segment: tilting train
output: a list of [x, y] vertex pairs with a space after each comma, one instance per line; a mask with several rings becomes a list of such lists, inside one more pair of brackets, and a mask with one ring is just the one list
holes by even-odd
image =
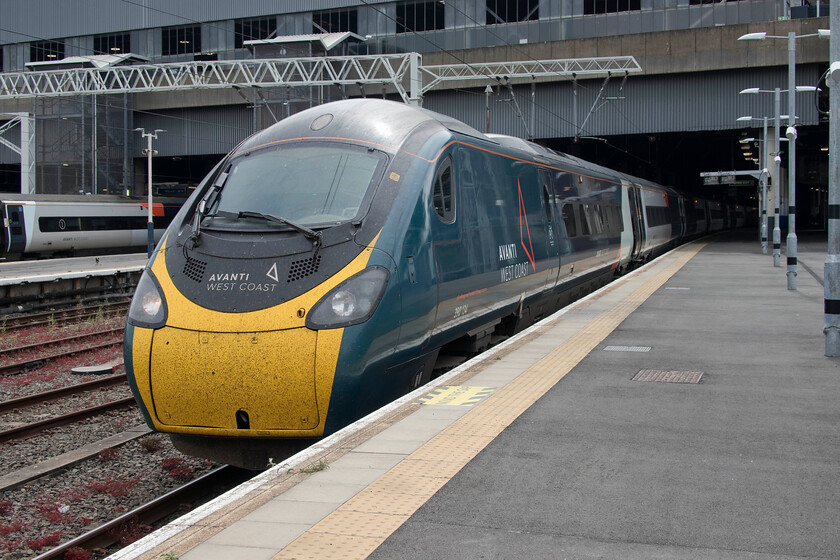
[[[0, 231], [0, 257], [9, 260], [30, 256], [67, 255], [146, 247], [148, 235], [148, 204], [147, 200], [111, 195], [28, 195], [0, 193], [0, 217], [2, 224]], [[158, 198], [153, 201], [153, 218], [156, 240], [160, 238], [185, 200], [176, 198]]]
[[171, 434], [175, 445], [188, 453], [260, 469], [281, 451], [326, 436], [429, 380], [438, 356], [474, 352], [485, 348], [493, 335], [510, 335], [618, 275], [681, 242], [735, 224], [735, 210], [509, 137], [485, 135], [449, 117], [394, 102], [361, 98], [331, 103], [301, 112], [247, 139], [212, 171], [177, 215], [139, 282], [125, 330], [125, 362], [130, 384], [150, 428]]

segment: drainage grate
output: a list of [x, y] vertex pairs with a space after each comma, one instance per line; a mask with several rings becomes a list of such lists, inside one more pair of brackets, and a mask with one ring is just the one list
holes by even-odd
[[695, 384], [699, 383], [703, 375], [703, 372], [689, 371], [663, 370], [642, 369], [631, 379], [634, 381], [654, 382], [677, 383], [688, 383]]
[[651, 347], [643, 346], [615, 346], [611, 345], [604, 348], [604, 351], [625, 352], [649, 352], [651, 349]]

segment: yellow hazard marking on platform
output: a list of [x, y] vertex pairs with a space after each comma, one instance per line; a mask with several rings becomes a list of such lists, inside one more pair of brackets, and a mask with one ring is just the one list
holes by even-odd
[[666, 264], [616, 305], [598, 315], [575, 334], [504, 387], [500, 388], [388, 472], [330, 514], [274, 556], [272, 560], [332, 560], [364, 560], [417, 510], [509, 425], [569, 372], [594, 349], [625, 319], [704, 247], [706, 243], [697, 243], [674, 251], [671, 264]]
[[442, 386], [425, 396], [418, 399], [417, 404], [428, 405], [469, 406], [473, 406], [485, 399], [494, 392], [497, 388], [489, 387], [457, 386]]

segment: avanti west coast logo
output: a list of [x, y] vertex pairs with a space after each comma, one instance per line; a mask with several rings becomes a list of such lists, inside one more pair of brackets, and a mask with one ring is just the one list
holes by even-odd
[[234, 272], [212, 273], [205, 284], [208, 291], [217, 292], [227, 292], [231, 291], [248, 292], [263, 292], [270, 293], [276, 290], [278, 283], [278, 277], [277, 264], [274, 262], [265, 275], [273, 282], [258, 281], [252, 280], [249, 272]]

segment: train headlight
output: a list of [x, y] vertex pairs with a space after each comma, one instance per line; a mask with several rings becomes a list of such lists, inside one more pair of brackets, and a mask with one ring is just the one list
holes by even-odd
[[167, 317], [167, 309], [166, 302], [158, 283], [153, 274], [147, 269], [142, 275], [135, 291], [129, 311], [128, 318], [133, 325], [150, 328], [158, 328], [164, 325]]
[[364, 322], [372, 316], [382, 298], [389, 279], [389, 274], [386, 268], [379, 267], [370, 267], [346, 280], [327, 294], [313, 307], [306, 320], [306, 326], [313, 330], [344, 327]]

